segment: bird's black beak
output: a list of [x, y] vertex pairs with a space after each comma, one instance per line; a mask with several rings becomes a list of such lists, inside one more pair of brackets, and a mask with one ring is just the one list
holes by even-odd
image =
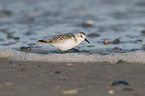
[[90, 45], [90, 43], [85, 37], [85, 41], [89, 43]]

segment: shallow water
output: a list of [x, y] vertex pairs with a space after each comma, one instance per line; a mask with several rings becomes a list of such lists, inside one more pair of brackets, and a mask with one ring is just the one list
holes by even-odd
[[[122, 53], [139, 50], [144, 52], [145, 48], [145, 32], [141, 33], [145, 30], [145, 1], [141, 0], [71, 0], [60, 0], [62, 1], [54, 0], [1, 0], [0, 3], [0, 48], [11, 48], [16, 50], [20, 50], [24, 51], [21, 47], [28, 47], [32, 49], [26, 51], [28, 52], [39, 53], [44, 54], [53, 53], [57, 53], [61, 52], [50, 45], [41, 45], [37, 44], [37, 40], [49, 38], [59, 34], [71, 32], [74, 33], [80, 32], [84, 32], [87, 34], [87, 38], [92, 44], [85, 43], [87, 42], [82, 42], [80, 45], [69, 51], [71, 53], [97, 53], [101, 54], [118, 53]], [[91, 20], [94, 24], [91, 26], [84, 25], [84, 21]], [[108, 40], [110, 43], [104, 44], [104, 40]], [[120, 42], [114, 43], [117, 38]]]

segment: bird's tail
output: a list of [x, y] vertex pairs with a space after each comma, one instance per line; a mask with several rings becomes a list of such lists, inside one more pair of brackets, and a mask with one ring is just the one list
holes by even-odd
[[47, 44], [48, 42], [44, 40], [38, 40], [38, 43], [43, 44]]

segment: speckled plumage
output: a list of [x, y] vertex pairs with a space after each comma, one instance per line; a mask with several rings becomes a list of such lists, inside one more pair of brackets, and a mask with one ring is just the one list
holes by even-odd
[[86, 37], [85, 33], [81, 32], [80, 32], [76, 34], [71, 33], [67, 33], [59, 35], [56, 36], [49, 39], [39, 40], [37, 41], [40, 43], [50, 44], [56, 48], [62, 50], [60, 51], [65, 51], [70, 49], [78, 45], [83, 41], [85, 40], [86, 41], [89, 43], [90, 43], [86, 38]]
[[49, 39], [45, 39], [43, 40], [47, 42], [45, 43], [55, 43], [62, 42], [67, 39], [75, 38], [75, 34], [71, 33], [66, 33], [64, 34], [58, 35]]

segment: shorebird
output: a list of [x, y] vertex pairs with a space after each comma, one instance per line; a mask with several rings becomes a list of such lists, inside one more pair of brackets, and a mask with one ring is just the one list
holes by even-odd
[[57, 49], [61, 50], [62, 51], [66, 51], [73, 48], [74, 47], [78, 45], [83, 41], [85, 40], [86, 42], [90, 43], [86, 38], [86, 36], [84, 32], [80, 32], [76, 34], [71, 33], [67, 33], [59, 35], [56, 36], [49, 39], [38, 40], [38, 43], [49, 44], [53, 46]]

